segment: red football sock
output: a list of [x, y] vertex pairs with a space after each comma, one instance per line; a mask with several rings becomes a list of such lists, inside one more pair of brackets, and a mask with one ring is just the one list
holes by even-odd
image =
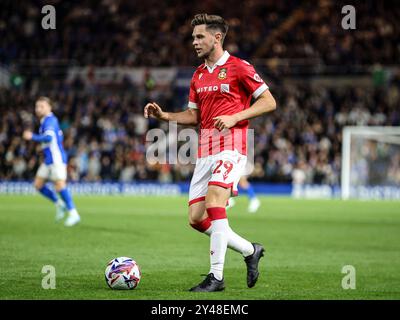
[[211, 227], [211, 219], [208, 217], [207, 217], [202, 221], [198, 223], [192, 224], [191, 225], [192, 227], [200, 232], [204, 233], [205, 232]]

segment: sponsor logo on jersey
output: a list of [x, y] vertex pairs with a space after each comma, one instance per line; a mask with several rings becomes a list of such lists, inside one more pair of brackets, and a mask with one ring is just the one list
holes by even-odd
[[229, 84], [221, 84], [221, 93], [229, 93], [230, 91]]
[[196, 90], [197, 93], [207, 92], [218, 91], [218, 86], [207, 86], [205, 87], [201, 87]]
[[220, 92], [223, 93], [228, 93], [230, 92], [230, 88], [229, 84], [222, 84], [219, 86], [208, 86], [197, 88], [196, 91], [199, 95], [199, 93], [208, 92], [217, 92], [219, 89], [220, 86]]
[[218, 75], [218, 79], [222, 80], [226, 79], [227, 75], [227, 69], [225, 68], [221, 68]]

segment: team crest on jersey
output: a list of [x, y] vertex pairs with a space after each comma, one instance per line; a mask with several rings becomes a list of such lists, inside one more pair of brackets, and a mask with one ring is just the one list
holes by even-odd
[[225, 68], [221, 68], [218, 75], [218, 80], [219, 78], [221, 80], [226, 79], [227, 75], [227, 69]]
[[200, 73], [198, 77], [199, 80], [202, 78], [203, 74], [204, 73]]

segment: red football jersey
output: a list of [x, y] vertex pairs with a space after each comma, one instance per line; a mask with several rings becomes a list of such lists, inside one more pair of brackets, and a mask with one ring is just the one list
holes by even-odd
[[241, 121], [228, 130], [224, 130], [220, 133], [214, 126], [214, 122], [213, 118], [218, 116], [235, 114], [249, 107], [252, 95], [255, 99], [264, 92], [268, 87], [257, 73], [252, 65], [245, 61], [230, 55], [226, 50], [223, 55], [211, 69], [205, 64], [200, 65], [195, 71], [191, 81], [188, 108], [200, 109], [200, 133], [198, 157], [203, 157], [215, 154], [225, 150], [232, 150], [236, 149], [242, 154], [247, 155], [247, 136], [248, 120]]

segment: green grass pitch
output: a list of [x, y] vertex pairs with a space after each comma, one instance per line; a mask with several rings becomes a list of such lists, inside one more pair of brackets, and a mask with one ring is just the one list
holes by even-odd
[[[246, 271], [243, 259], [238, 253], [228, 250], [225, 265], [225, 291], [211, 294], [191, 293], [186, 290], [204, 279], [200, 275], [209, 272], [209, 238], [191, 229], [187, 222], [187, 197], [130, 197], [114, 196], [94, 197], [84, 196], [74, 198], [83, 220], [81, 224], [70, 229], [54, 223], [54, 207], [47, 201], [39, 196], [14, 196], [2, 195], [0, 199], [0, 299], [256, 299], [400, 299], [400, 202], [388, 201], [292, 200], [288, 198], [262, 198], [262, 206], [256, 214], [246, 213], [247, 197], [240, 197], [235, 207], [229, 211], [230, 225], [239, 234], [250, 240], [262, 243], [266, 249], [266, 255], [261, 261], [260, 268], [261, 274], [257, 285], [249, 290], [246, 285]], [[105, 264], [111, 259], [119, 256], [129, 256], [137, 261], [142, 271], [142, 279], [137, 289], [129, 291], [119, 291], [108, 289], [104, 279]], [[346, 265], [353, 265], [356, 271], [356, 289], [343, 290], [342, 285], [342, 268]], [[44, 265], [53, 265], [56, 271], [56, 289], [43, 289], [41, 285], [44, 276], [41, 272]]]

